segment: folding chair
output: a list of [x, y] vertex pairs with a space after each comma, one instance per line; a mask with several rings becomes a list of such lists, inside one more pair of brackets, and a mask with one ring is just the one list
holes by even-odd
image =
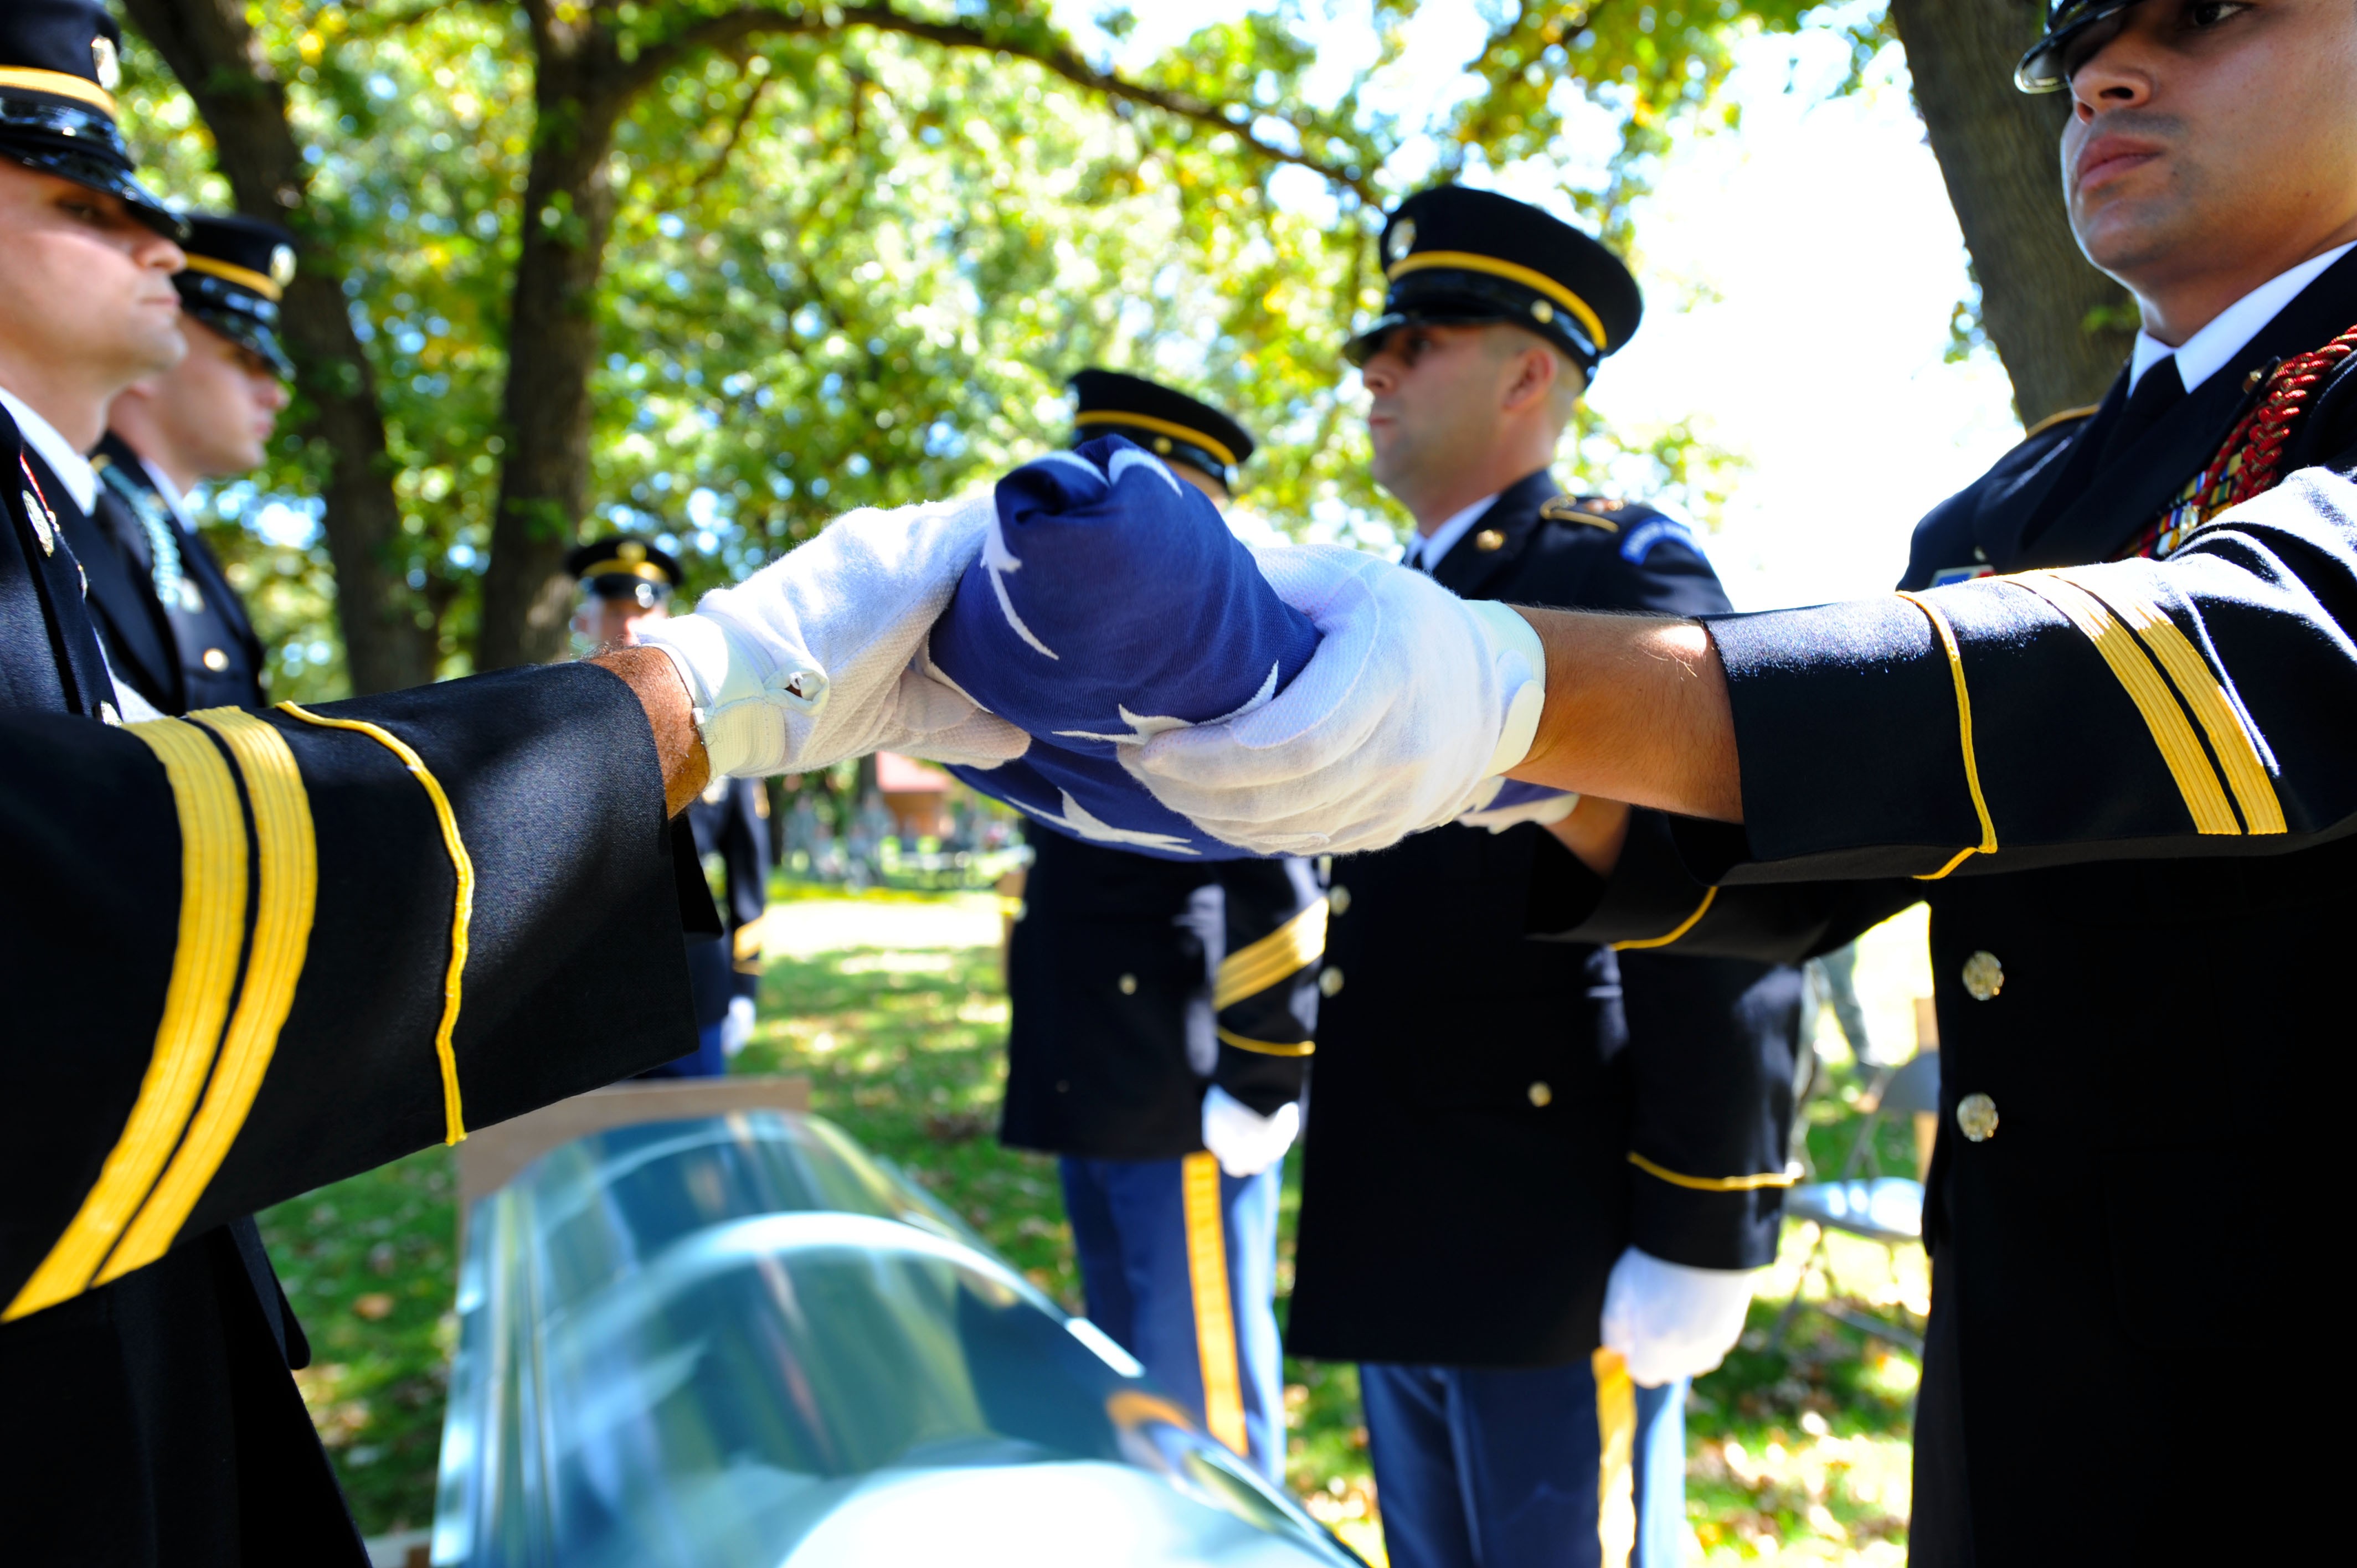
[[[1770, 1343], [1781, 1349], [1811, 1279], [1824, 1263], [1828, 1233], [1838, 1230], [1892, 1248], [1921, 1240], [1922, 1171], [1913, 1178], [1883, 1176], [1875, 1138], [1887, 1117], [1936, 1116], [1939, 1103], [1939, 1058], [1933, 1037], [1902, 1066], [1882, 1069], [1864, 1098], [1866, 1116], [1837, 1179], [1797, 1186], [1788, 1191], [1783, 1208], [1786, 1219], [1813, 1227], [1814, 1234], [1792, 1295], [1780, 1315]], [[1829, 1302], [1815, 1308], [1826, 1316], [1921, 1354], [1920, 1337]]]

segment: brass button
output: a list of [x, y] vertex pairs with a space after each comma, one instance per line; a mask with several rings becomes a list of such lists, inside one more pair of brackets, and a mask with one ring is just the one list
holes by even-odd
[[1318, 976], [1318, 987], [1322, 995], [1329, 998], [1337, 994], [1344, 986], [1344, 974], [1339, 968], [1328, 967]]
[[1134, 995], [1137, 990], [1137, 981], [1133, 973], [1124, 973], [1118, 978], [1117, 986], [1123, 995]]
[[1535, 1107], [1543, 1108], [1550, 1104], [1553, 1099], [1553, 1093], [1550, 1085], [1543, 1080], [1532, 1082], [1526, 1092], [1530, 1102]]
[[1157, 436], [1153, 443], [1153, 449], [1157, 455], [1168, 456], [1173, 449], [1173, 444], [1168, 436]]
[[1534, 301], [1529, 306], [1532, 317], [1543, 324], [1551, 322], [1555, 313], [1550, 302], [1543, 299]]
[[1957, 1106], [1955, 1115], [1959, 1129], [1968, 1141], [1977, 1144], [1992, 1136], [1999, 1124], [1999, 1114], [1993, 1100], [1988, 1094], [1976, 1092], [1962, 1098]]
[[1992, 953], [1984, 950], [1974, 952], [1964, 963], [1961, 979], [1966, 992], [1974, 1000], [1985, 1002], [1995, 998], [2002, 990], [2005, 977], [2001, 961]]
[[1476, 533], [1473, 542], [1479, 552], [1492, 553], [1501, 548], [1505, 541], [1505, 536], [1501, 531], [1495, 529], [1484, 529]]
[[1337, 885], [1329, 889], [1328, 898], [1331, 913], [1338, 916], [1346, 913], [1350, 906], [1351, 897], [1346, 886]]
[[224, 650], [219, 648], [207, 648], [201, 657], [201, 661], [208, 671], [218, 673], [226, 670], [230, 661]]

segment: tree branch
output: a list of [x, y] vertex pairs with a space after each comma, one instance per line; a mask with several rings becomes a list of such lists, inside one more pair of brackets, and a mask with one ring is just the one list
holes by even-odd
[[1097, 95], [1149, 108], [1175, 118], [1229, 133], [1265, 160], [1302, 167], [1375, 205], [1383, 203], [1368, 170], [1356, 170], [1281, 146], [1253, 133], [1252, 115], [1232, 119], [1229, 108], [1184, 93], [1132, 81], [1114, 72], [1101, 71], [1068, 45], [1043, 45], [998, 34], [969, 23], [931, 21], [906, 16], [885, 5], [853, 5], [797, 16], [765, 7], [750, 7], [702, 19], [660, 43], [643, 48], [625, 74], [624, 91], [635, 93], [698, 49], [721, 48], [759, 36], [813, 35], [861, 27], [930, 42], [947, 49], [1010, 54]]

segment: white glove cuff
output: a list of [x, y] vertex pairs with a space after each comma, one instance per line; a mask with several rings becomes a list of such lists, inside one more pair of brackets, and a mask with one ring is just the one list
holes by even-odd
[[640, 641], [662, 650], [677, 669], [694, 703], [694, 718], [715, 775], [752, 776], [785, 771], [790, 767], [788, 714], [813, 714], [825, 703], [828, 679], [805, 655], [765, 674], [769, 660], [715, 618], [692, 614], [666, 620], [643, 631]]
[[1536, 631], [1525, 618], [1504, 603], [1469, 600], [1465, 607], [1482, 623], [1493, 645], [1493, 661], [1505, 707], [1500, 737], [1484, 777], [1501, 776], [1527, 757], [1534, 738], [1544, 705], [1545, 661], [1544, 648]]

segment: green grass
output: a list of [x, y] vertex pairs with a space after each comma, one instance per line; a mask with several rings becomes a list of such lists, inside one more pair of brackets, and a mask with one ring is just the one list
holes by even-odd
[[[1000, 1148], [995, 1136], [1007, 1014], [994, 947], [966, 944], [987, 929], [989, 900], [877, 891], [855, 900], [799, 886], [781, 889], [802, 942], [865, 941], [900, 920], [923, 921], [925, 946], [851, 945], [770, 959], [763, 983], [762, 1025], [739, 1069], [809, 1074], [814, 1108], [923, 1183], [1049, 1294], [1077, 1310], [1081, 1294], [1053, 1159]], [[1913, 1359], [1814, 1311], [1802, 1311], [1781, 1348], [1769, 1337], [1797, 1281], [1806, 1238], [1790, 1230], [1784, 1256], [1753, 1310], [1744, 1345], [1696, 1389], [1689, 1413], [1689, 1510], [1706, 1562], [1901, 1563], [1908, 1508], [1908, 1429], [1917, 1370]], [[419, 1525], [429, 1520], [454, 1288], [452, 1176], [447, 1152], [434, 1150], [280, 1207], [264, 1218], [266, 1236], [318, 1354], [304, 1390], [367, 1532]], [[1316, 1513], [1373, 1559], [1381, 1542], [1354, 1368], [1287, 1363], [1288, 1482]], [[1926, 1285], [1921, 1256], [1841, 1240], [1832, 1249], [1831, 1287], [1847, 1311], [1919, 1331]], [[1860, 1072], [1845, 1065], [1812, 1112], [1810, 1152], [1822, 1174], [1837, 1172], [1857, 1133]], [[1912, 1169], [1909, 1131], [1891, 1126], [1876, 1141], [1886, 1172]], [[1287, 1291], [1298, 1176], [1288, 1170], [1278, 1281]]]

